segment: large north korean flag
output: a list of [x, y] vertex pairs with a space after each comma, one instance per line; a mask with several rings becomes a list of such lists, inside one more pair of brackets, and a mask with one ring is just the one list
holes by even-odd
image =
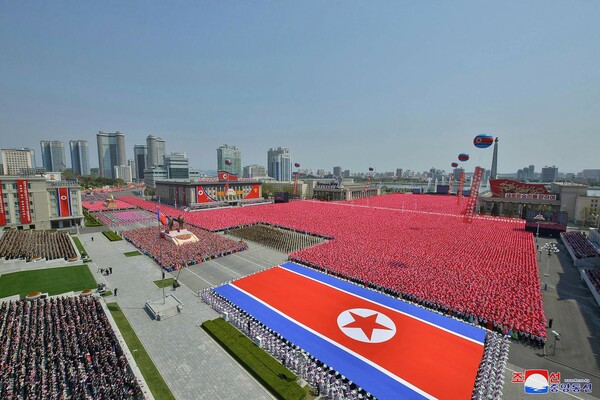
[[58, 206], [58, 215], [62, 217], [68, 216], [72, 216], [70, 197], [70, 189], [65, 187], [61, 187], [56, 189], [57, 200]]
[[481, 329], [387, 296], [292, 263], [286, 263], [260, 273], [252, 275], [219, 287], [215, 291], [240, 307], [264, 324], [340, 372], [359, 386], [381, 399], [464, 399], [471, 398], [475, 378], [483, 353], [485, 331]]

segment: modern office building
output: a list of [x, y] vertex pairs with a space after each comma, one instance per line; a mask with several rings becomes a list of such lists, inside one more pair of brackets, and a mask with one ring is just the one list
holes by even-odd
[[529, 180], [533, 180], [535, 177], [535, 166], [533, 165], [529, 165], [528, 169], [528, 173], [527, 178]]
[[120, 165], [114, 167], [114, 173], [115, 179], [121, 179], [127, 183], [133, 182], [132, 181], [132, 171], [131, 166], [127, 165]]
[[164, 157], [166, 153], [166, 147], [165, 140], [159, 137], [156, 137], [152, 135], [148, 135], [146, 139], [146, 147], [147, 155], [145, 168], [150, 168], [154, 166], [163, 165], [164, 163]]
[[83, 140], [72, 140], [69, 142], [71, 161], [71, 166], [73, 173], [77, 175], [86, 176], [90, 175], [89, 156], [89, 146], [87, 141]]
[[134, 145], [134, 149], [135, 173], [135, 178], [139, 180], [144, 180], [144, 171], [146, 167], [147, 151], [147, 145]]
[[136, 180], [137, 179], [137, 175], [136, 164], [134, 159], [130, 159], [128, 160], [127, 161], [127, 165], [131, 168], [131, 172], [132, 180]]
[[46, 140], [40, 142], [41, 147], [42, 163], [44, 168], [48, 171], [60, 172], [66, 168], [66, 162], [64, 144], [63, 142], [54, 140], [52, 141], [44, 141]]
[[402, 168], [398, 168], [397, 170], [396, 168], [396, 178], [402, 178], [403, 176], [403, 170]]
[[18, 175], [36, 170], [35, 154], [33, 149], [23, 148], [19, 149], [0, 149], [1, 175]]
[[124, 134], [118, 131], [113, 133], [109, 133], [100, 131], [97, 135], [97, 145], [98, 151], [99, 171], [100, 177], [115, 179], [114, 166], [126, 165], [125, 139]]
[[35, 229], [57, 229], [71, 227], [82, 224], [83, 210], [81, 202], [81, 188], [77, 181], [49, 180], [44, 176], [1, 176], [0, 181], [0, 196], [3, 200], [0, 204], [0, 228]]
[[334, 166], [333, 169], [333, 176], [336, 177], [341, 177], [342, 175], [342, 167], [340, 166]]
[[243, 177], [245, 178], [249, 178], [266, 177], [267, 175], [265, 167], [260, 165], [254, 164], [253, 165], [245, 166], [243, 170]]
[[284, 147], [279, 147], [275, 148], [268, 149], [267, 161], [268, 175], [278, 181], [288, 182], [292, 180], [292, 166], [291, 155], [288, 148]]
[[558, 176], [558, 168], [554, 166], [550, 167], [546, 166], [541, 170], [541, 174], [540, 178], [541, 182], [553, 182], [557, 180]]
[[[233, 174], [237, 175], [239, 178], [242, 175], [241, 152], [237, 147], [224, 144], [217, 149], [217, 171], [226, 171]], [[231, 162], [227, 162], [228, 159]]]
[[164, 166], [167, 171], [167, 175], [168, 179], [189, 179], [189, 163], [187, 158], [186, 153], [180, 152], [175, 152], [164, 156]]

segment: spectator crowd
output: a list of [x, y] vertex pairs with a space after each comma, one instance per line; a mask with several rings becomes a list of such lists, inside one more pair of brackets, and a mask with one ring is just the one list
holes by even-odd
[[46, 258], [46, 260], [63, 259], [68, 260], [77, 258], [77, 254], [67, 233], [51, 231], [25, 230], [17, 230], [11, 229], [4, 231], [0, 241], [0, 257], [4, 257], [8, 260], [13, 259], [17, 259], [36, 260], [42, 258]]
[[587, 268], [586, 273], [590, 281], [594, 287], [597, 293], [600, 295], [600, 270], [598, 269], [588, 269]]
[[194, 243], [186, 243], [179, 246], [168, 240], [159, 238], [159, 232], [157, 227], [151, 227], [121, 231], [121, 233], [124, 238], [169, 271], [180, 269], [187, 265], [191, 265], [230, 254], [245, 250], [249, 247], [242, 241], [238, 241], [198, 228], [188, 226], [186, 229], [194, 234], [199, 240]]
[[568, 232], [562, 232], [561, 235], [564, 244], [572, 250], [572, 254], [578, 259], [593, 257], [597, 257], [599, 256], [598, 252], [595, 248], [590, 242], [583, 234], [578, 231], [570, 231]]
[[135, 376], [132, 372], [111, 326], [98, 300], [91, 297], [63, 297], [30, 301], [3, 302], [0, 307], [0, 398], [5, 399], [144, 399], [143, 393]]
[[[532, 234], [524, 230], [524, 221], [507, 219], [475, 218], [471, 224], [463, 223], [455, 197], [399, 194], [369, 198], [369, 207], [357, 202], [321, 202], [305, 201], [184, 214], [187, 224], [211, 230], [221, 230], [259, 223], [269, 224], [333, 239], [322, 244], [299, 250], [290, 254], [291, 259], [338, 276], [373, 287], [384, 289], [395, 295], [422, 305], [513, 336], [536, 345], [543, 343], [546, 336], [546, 319], [543, 310], [535, 247]], [[126, 196], [126, 201], [154, 212], [158, 206], [154, 203]], [[180, 210], [161, 206], [161, 213], [173, 216], [181, 214]]]

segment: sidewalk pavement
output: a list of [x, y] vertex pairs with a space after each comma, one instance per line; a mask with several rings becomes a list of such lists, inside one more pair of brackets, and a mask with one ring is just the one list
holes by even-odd
[[[162, 273], [156, 263], [145, 255], [126, 257], [122, 254], [136, 249], [126, 241], [109, 242], [102, 234], [80, 234], [80, 239], [93, 261], [90, 267], [98, 282], [106, 282], [108, 291], [118, 288], [118, 296], [105, 299], [109, 302], [116, 300], [174, 395], [178, 399], [272, 399], [273, 397], [199, 327], [202, 322], [219, 316], [199, 299], [195, 293], [183, 286], [174, 293], [184, 305], [182, 314], [160, 321], [153, 320], [145, 310], [144, 305], [147, 300], [162, 300], [163, 289], [157, 287], [152, 281], [162, 279]], [[112, 267], [113, 274], [105, 276], [96, 272], [98, 268]], [[165, 288], [165, 293], [169, 295], [171, 288]]]

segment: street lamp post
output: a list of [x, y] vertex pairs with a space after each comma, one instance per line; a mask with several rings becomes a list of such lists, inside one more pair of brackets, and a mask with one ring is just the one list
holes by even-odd
[[547, 266], [546, 271], [544, 275], [545, 277], [549, 277], [550, 261], [551, 257], [553, 253], [557, 253], [560, 251], [554, 243], [547, 243], [540, 249], [546, 251], [547, 251], [548, 258], [547, 261]]
[[538, 243], [539, 237], [539, 232], [540, 222], [545, 220], [544, 216], [541, 214], [539, 214], [534, 217], [534, 220], [538, 221], [537, 222], [536, 241], [536, 243]]

